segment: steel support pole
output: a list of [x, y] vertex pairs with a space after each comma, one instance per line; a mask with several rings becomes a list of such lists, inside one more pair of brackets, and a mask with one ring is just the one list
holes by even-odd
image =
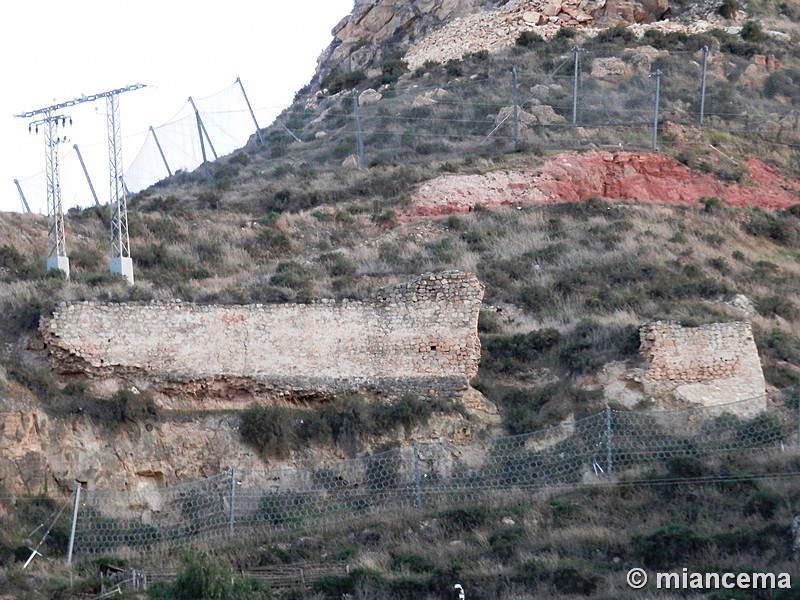
[[96, 206], [100, 206], [99, 201], [84, 161], [77, 144], [74, 144], [73, 147], [76, 152], [78, 158], [91, 192]]
[[707, 70], [709, 50], [708, 46], [703, 46], [703, 59], [702, 70], [701, 91], [700, 108], [699, 117], [699, 126], [703, 128], [704, 120], [706, 89], [707, 77]]
[[516, 67], [512, 67], [512, 96], [514, 115], [513, 131], [514, 141], [514, 147], [517, 152], [520, 147], [520, 107], [519, 92], [517, 72]]
[[352, 92], [353, 102], [357, 141], [357, 146], [358, 168], [360, 169], [365, 167], [365, 153], [362, 128], [360, 116], [360, 112], [358, 94], [357, 90], [353, 88]]
[[232, 538], [234, 534], [235, 514], [235, 504], [236, 476], [236, 470], [234, 466], [231, 469], [230, 501], [229, 514], [229, 533]]
[[[194, 102], [192, 97], [189, 97], [189, 101], [191, 104], [194, 110], [200, 131], [201, 139], [201, 145], [202, 143], [202, 136], [205, 135], [205, 139], [207, 140], [209, 147], [213, 155], [215, 160], [217, 160], [218, 156], [215, 150], [212, 142], [203, 122], [201, 118], [198, 110]], [[203, 152], [204, 158], [205, 162], [205, 152]]]
[[612, 472], [612, 450], [613, 452], [612, 443], [612, 412], [608, 404], [606, 407], [606, 443], [607, 455], [606, 460], [607, 464], [606, 471], [607, 476], [610, 476]]
[[573, 91], [572, 116], [572, 125], [577, 125], [577, 106], [578, 92], [579, 74], [580, 50], [578, 46], [573, 47], [574, 59]]
[[78, 513], [80, 500], [81, 484], [79, 481], [75, 490], [74, 504], [73, 508], [70, 534], [67, 557], [67, 564], [71, 566], [72, 560]]
[[204, 132], [204, 127], [200, 116], [192, 97], [189, 97], [188, 101], [190, 102], [194, 110], [197, 125], [202, 157], [202, 165], [206, 178], [210, 183], [211, 179], [211, 175], [208, 165], [203, 132]]
[[20, 198], [25, 209], [27, 213], [31, 213], [31, 210], [22, 189], [18, 179], [14, 179], [14, 182], [17, 188]]
[[153, 127], [151, 125], [149, 129], [152, 134], [158, 150], [170, 178], [173, 174], [170, 168], [163, 150]]
[[421, 489], [421, 471], [420, 466], [419, 445], [418, 440], [414, 439], [413, 442], [413, 456], [414, 462], [413, 466], [414, 470], [415, 496], [415, 507], [420, 508], [422, 504]]
[[253, 110], [246, 93], [240, 78], [238, 76], [235, 83], [238, 83], [241, 90], [247, 106], [256, 128], [256, 134], [259, 141], [263, 146], [264, 142], [260, 128]]
[[652, 140], [652, 151], [658, 151], [658, 127], [659, 115], [660, 93], [660, 87], [661, 71], [657, 69], [653, 75], [655, 78], [656, 83], [654, 109], [653, 127]]

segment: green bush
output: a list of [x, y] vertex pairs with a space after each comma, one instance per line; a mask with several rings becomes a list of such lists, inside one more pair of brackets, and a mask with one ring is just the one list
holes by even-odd
[[356, 71], [346, 72], [336, 69], [334, 69], [327, 75], [320, 80], [320, 89], [327, 89], [330, 94], [334, 95], [342, 91], [353, 89], [360, 83], [366, 79], [364, 71]]
[[504, 526], [494, 531], [490, 536], [488, 541], [493, 552], [502, 560], [507, 561], [517, 554], [520, 549], [520, 543], [525, 533], [525, 528], [521, 525], [513, 525], [509, 526]]
[[730, 19], [734, 18], [739, 9], [739, 4], [737, 0], [723, 0], [717, 10], [719, 15], [726, 19]]
[[413, 573], [417, 573], [424, 574], [433, 572], [436, 568], [435, 562], [420, 554], [408, 552], [409, 553], [397, 553], [392, 555], [392, 570], [407, 570]]
[[156, 593], [168, 592], [167, 596], [151, 595], [151, 597], [178, 600], [269, 600], [272, 596], [269, 587], [257, 580], [239, 575], [229, 566], [213, 559], [206, 553], [187, 553], [183, 555], [175, 584], [166, 589], [162, 588]]
[[685, 565], [695, 555], [708, 547], [709, 541], [696, 532], [695, 528], [680, 524], [672, 523], [647, 534], [634, 536], [633, 541], [634, 554], [640, 559], [645, 566], [656, 569], [667, 569], [677, 566]]
[[624, 46], [632, 42], [636, 39], [635, 35], [630, 29], [623, 25], [617, 25], [601, 31], [594, 39], [594, 44], [599, 46], [618, 45]]
[[791, 300], [782, 296], [772, 295], [758, 300], [757, 305], [757, 309], [760, 314], [765, 317], [778, 316], [789, 321], [797, 320], [800, 315], [800, 311]]
[[483, 505], [475, 505], [449, 509], [438, 513], [437, 516], [447, 530], [454, 532], [464, 532], [473, 530], [482, 527], [488, 522], [490, 515], [488, 508]]
[[[136, 393], [128, 389], [119, 389], [107, 402], [108, 406], [106, 411], [104, 411], [97, 416], [105, 416], [107, 423], [114, 424], [119, 424], [127, 422], [136, 422], [146, 417], [155, 417], [159, 415], [154, 401], [148, 394]], [[106, 401], [99, 400], [102, 403]]]
[[596, 574], [587, 573], [570, 565], [564, 565], [554, 569], [551, 576], [553, 585], [561, 594], [572, 594], [579, 595], [584, 597], [592, 595], [596, 590], [600, 582], [600, 578]]
[[297, 437], [294, 418], [289, 408], [281, 407], [254, 405], [246, 410], [241, 414], [239, 431], [243, 441], [256, 448], [264, 457], [271, 456], [279, 458], [284, 458], [288, 456], [290, 451], [297, 446]]
[[314, 274], [312, 270], [304, 265], [296, 261], [283, 261], [278, 264], [275, 272], [270, 279], [270, 283], [273, 285], [290, 289], [295, 293], [297, 300], [302, 301], [307, 301], [311, 299], [313, 293], [314, 279]]
[[330, 277], [350, 277], [356, 274], [357, 268], [355, 264], [343, 254], [339, 252], [333, 252], [320, 255], [320, 260]]
[[691, 456], [671, 456], [667, 461], [667, 469], [669, 478], [686, 479], [696, 479], [704, 476], [706, 472], [706, 468], [698, 458]]
[[481, 366], [487, 370], [505, 373], [511, 373], [528, 368], [530, 364], [535, 362], [544, 353], [558, 346], [562, 340], [562, 336], [559, 331], [553, 328], [546, 328], [523, 334], [501, 335], [487, 335], [482, 337], [483, 351]]
[[778, 511], [784, 504], [782, 498], [777, 494], [768, 490], [759, 490], [750, 496], [744, 504], [744, 515], [758, 515], [765, 519], [772, 519]]
[[740, 33], [741, 38], [746, 41], [754, 42], [761, 41], [764, 37], [763, 29], [760, 23], [756, 21], [748, 20], [742, 26]]
[[519, 34], [516, 40], [516, 45], [520, 47], [524, 47], [529, 48], [544, 43], [544, 39], [539, 35], [532, 31], [524, 31]]
[[8, 244], [3, 244], [0, 248], [0, 281], [12, 281], [18, 279], [25, 280], [42, 278], [45, 273], [44, 260], [30, 260], [23, 256], [15, 247]]

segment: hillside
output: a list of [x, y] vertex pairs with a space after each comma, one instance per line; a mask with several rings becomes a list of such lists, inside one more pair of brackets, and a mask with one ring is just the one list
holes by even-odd
[[[34, 598], [67, 593], [58, 571], [24, 582], [19, 566], [25, 535], [48, 515], [68, 497], [77, 479], [96, 489], [162, 491], [238, 467], [266, 487], [272, 470], [407, 451], [415, 438], [447, 442], [454, 458], [478, 461], [494, 439], [582, 421], [611, 406], [616, 412], [696, 408], [686, 397], [653, 394], [642, 381], [648, 367], [639, 329], [650, 322], [676, 322], [691, 330], [713, 323], [748, 323], [763, 371], [766, 413], [753, 427], [768, 427], [770, 446], [793, 447], [800, 360], [800, 170], [797, 159], [800, 56], [796, 39], [800, 5], [716, 3], [430, 0], [405, 3], [363, 1], [339, 24], [310, 84], [259, 140], [195, 172], [180, 172], [129, 199], [129, 223], [136, 284], [131, 286], [105, 272], [108, 208], [72, 210], [65, 216], [72, 280], [44, 271], [47, 219], [32, 215], [0, 214], [0, 413], [0, 483], [5, 489], [1, 513], [19, 519], [2, 535], [0, 594]], [[681, 568], [672, 539], [698, 569], [790, 569], [787, 527], [797, 508], [795, 455], [716, 455], [697, 450], [633, 471], [612, 485], [581, 489], [582, 473], [570, 473], [570, 493], [474, 501], [460, 508], [405, 514], [315, 536], [270, 533], [255, 549], [227, 555], [238, 569], [308, 560], [348, 559], [361, 570], [317, 591], [329, 598], [343, 594], [441, 597], [456, 578], [477, 598], [621, 596], [623, 567]], [[191, 378], [157, 382], [132, 371], [91, 371], [78, 361], [56, 367], [60, 349], [37, 328], [64, 302], [178, 309], [214, 311], [259, 304], [297, 313], [296, 305], [359, 308], [421, 273], [474, 273], [485, 289], [479, 312], [480, 364], [459, 399], [410, 387], [382, 397], [374, 388], [310, 394], [293, 379], [280, 394], [232, 376], [201, 385]], [[284, 357], [309, 356], [332, 336], [311, 331], [296, 345], [291, 337], [281, 346]], [[749, 415], [726, 425], [742, 441]], [[84, 565], [87, 592], [95, 590], [96, 566]], [[191, 340], [194, 351], [211, 353], [200, 332]], [[317, 362], [326, 375], [344, 355]], [[63, 527], [47, 550], [63, 552]], [[180, 340], [166, 352], [179, 363]]]

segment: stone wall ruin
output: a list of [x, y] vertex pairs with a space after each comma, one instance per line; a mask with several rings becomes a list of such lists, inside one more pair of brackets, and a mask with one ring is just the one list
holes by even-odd
[[734, 410], [743, 416], [752, 415], [766, 407], [765, 389], [766, 385], [750, 322], [718, 323], [696, 327], [684, 327], [675, 323], [658, 321], [645, 326], [640, 329], [640, 351], [648, 366], [643, 381], [645, 392], [654, 397], [671, 396], [679, 402], [711, 407], [741, 401], [741, 410]]
[[477, 321], [484, 288], [474, 275], [456, 272], [424, 275], [383, 292], [368, 301], [324, 300], [310, 304], [227, 306], [180, 303], [118, 304], [87, 302], [63, 305], [39, 326], [56, 367], [62, 374], [79, 373], [95, 378], [119, 378], [131, 384], [141, 380], [163, 388], [227, 382], [282, 394], [328, 394], [352, 390], [370, 390], [390, 397], [411, 391], [424, 395], [465, 391], [477, 371], [480, 355]]

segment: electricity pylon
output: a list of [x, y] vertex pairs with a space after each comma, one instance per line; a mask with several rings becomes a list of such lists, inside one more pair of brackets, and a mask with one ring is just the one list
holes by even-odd
[[62, 270], [69, 279], [69, 260], [67, 255], [60, 182], [60, 173], [58, 157], [58, 145], [68, 140], [59, 134], [58, 128], [72, 123], [72, 119], [58, 111], [80, 104], [106, 98], [107, 103], [109, 153], [109, 165], [111, 185], [111, 195], [110, 199], [112, 250], [109, 266], [112, 272], [121, 273], [133, 284], [133, 271], [129, 248], [126, 201], [122, 179], [121, 134], [119, 119], [118, 94], [143, 88], [142, 83], [78, 98], [51, 106], [26, 112], [15, 116], [28, 119], [43, 115], [29, 124], [29, 131], [35, 128], [37, 134], [40, 124], [44, 130], [46, 165], [48, 218], [50, 222], [48, 242], [47, 268]]

